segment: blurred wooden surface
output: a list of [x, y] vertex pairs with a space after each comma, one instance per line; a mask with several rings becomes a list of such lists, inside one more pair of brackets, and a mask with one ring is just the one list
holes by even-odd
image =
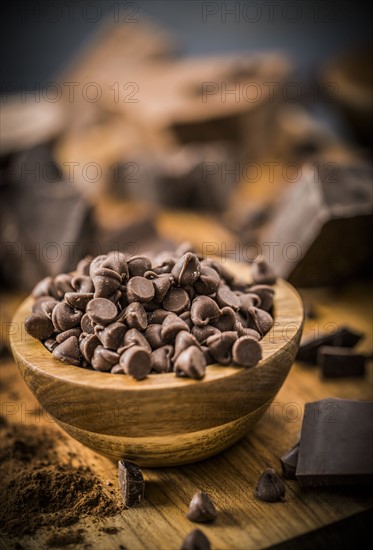
[[[87, 517], [76, 526], [84, 529], [85, 543], [71, 548], [125, 549], [177, 550], [186, 534], [196, 526], [184, 517], [191, 496], [199, 489], [210, 492], [218, 510], [218, 517], [215, 523], [200, 527], [211, 541], [213, 550], [263, 548], [286, 541], [372, 508], [373, 500], [367, 492], [351, 488], [301, 492], [296, 481], [286, 481], [286, 502], [276, 504], [268, 504], [257, 501], [253, 495], [255, 483], [262, 470], [270, 465], [280, 470], [279, 456], [294, 443], [300, 431], [304, 403], [331, 396], [356, 399], [372, 399], [372, 372], [368, 373], [365, 379], [354, 379], [321, 381], [318, 369], [295, 364], [282, 388], [269, 410], [249, 435], [240, 442], [217, 457], [185, 467], [143, 470], [147, 481], [145, 502], [141, 507], [122, 511], [122, 515], [95, 523]], [[318, 319], [306, 321], [305, 332], [331, 330], [331, 323], [344, 324], [364, 331], [368, 337], [358, 346], [369, 353], [372, 348], [371, 323], [372, 304], [369, 298], [369, 285], [356, 283], [344, 289], [336, 290], [315, 289], [302, 292], [304, 299], [314, 302]], [[23, 382], [12, 359], [2, 359], [1, 375], [3, 415], [8, 402], [15, 404], [14, 413], [6, 418], [11, 422], [39, 425], [47, 423], [56, 433], [60, 429], [48, 421]], [[75, 464], [88, 464], [104, 482], [111, 481], [116, 488], [117, 482], [115, 464], [87, 449], [69, 437], [64, 446], [58, 449], [62, 462], [67, 462], [69, 451], [76, 453]], [[25, 537], [20, 541], [24, 550], [44, 548], [51, 529], [41, 529], [34, 537]], [[235, 403], [222, 402], [221, 414], [229, 418]], [[15, 541], [3, 536], [2, 547], [8, 549], [15, 548]], [[116, 526], [119, 533], [110, 535], [98, 529]]]

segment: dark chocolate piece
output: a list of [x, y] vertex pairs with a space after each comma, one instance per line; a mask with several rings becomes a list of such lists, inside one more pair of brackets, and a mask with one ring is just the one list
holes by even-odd
[[137, 380], [141, 380], [145, 378], [150, 372], [151, 366], [150, 352], [141, 347], [136, 345], [133, 345], [128, 348], [121, 354], [119, 363], [123, 369], [126, 374], [130, 375]]
[[205, 374], [206, 366], [206, 362], [205, 357], [203, 351], [199, 347], [195, 346], [191, 346], [182, 352], [181, 352], [177, 358], [174, 364], [174, 369], [177, 376], [184, 376], [189, 377], [195, 379], [200, 379], [204, 378]]
[[118, 461], [118, 472], [119, 486], [122, 493], [124, 505], [127, 508], [138, 505], [143, 501], [145, 490], [145, 481], [142, 472], [136, 464], [123, 460]]
[[253, 367], [261, 360], [262, 356], [262, 350], [258, 340], [249, 336], [242, 336], [234, 342], [232, 349], [232, 356], [234, 361], [236, 365], [247, 367]]
[[335, 378], [361, 376], [365, 376], [365, 370], [366, 358], [364, 354], [358, 353], [350, 348], [340, 347], [324, 346], [318, 349], [317, 363], [321, 370], [322, 376], [325, 378]]
[[281, 478], [278, 475], [275, 470], [271, 468], [267, 468], [260, 477], [257, 483], [254, 494], [256, 498], [265, 502], [270, 502], [272, 503], [286, 500], [285, 499], [285, 485]]
[[209, 540], [203, 532], [199, 529], [195, 529], [188, 534], [183, 541], [180, 550], [211, 550], [211, 545]]
[[60, 360], [61, 362], [78, 366], [80, 365], [80, 352], [78, 344], [78, 340], [75, 336], [71, 336], [53, 349], [53, 356]]
[[371, 443], [373, 430], [373, 401], [359, 401], [330, 398], [306, 404], [304, 412], [296, 474], [296, 478], [302, 487], [311, 487], [335, 485], [360, 484], [373, 483], [373, 447]]
[[41, 312], [37, 313], [33, 313], [26, 318], [25, 323], [25, 328], [28, 333], [33, 337], [40, 340], [45, 340], [51, 337], [54, 331], [54, 327], [52, 322], [44, 313]]
[[314, 364], [317, 364], [317, 357], [318, 349], [323, 346], [335, 346], [352, 348], [362, 339], [363, 334], [347, 327], [342, 326], [335, 331], [334, 333], [321, 335], [317, 337], [310, 337], [303, 340], [299, 348], [296, 358], [297, 361]]
[[190, 503], [186, 516], [188, 520], [199, 523], [210, 522], [216, 519], [217, 513], [215, 507], [208, 494], [198, 491], [193, 497]]
[[298, 459], [299, 449], [299, 441], [289, 450], [285, 454], [281, 456], [280, 460], [282, 469], [283, 476], [287, 479], [295, 479], [295, 476]]

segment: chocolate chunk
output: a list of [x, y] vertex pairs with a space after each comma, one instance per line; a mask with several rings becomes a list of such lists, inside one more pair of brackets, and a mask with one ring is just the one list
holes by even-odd
[[220, 282], [220, 278], [218, 272], [214, 269], [206, 265], [202, 265], [199, 279], [195, 283], [194, 287], [199, 294], [206, 295], [210, 295], [216, 292], [219, 287]]
[[250, 307], [248, 310], [250, 316], [249, 320], [250, 326], [249, 328], [252, 328], [258, 332], [263, 336], [272, 328], [273, 324], [273, 319], [271, 315], [267, 312], [261, 309], [254, 307]]
[[166, 345], [154, 350], [151, 354], [150, 361], [151, 359], [151, 369], [156, 372], [160, 373], [165, 372], [172, 372], [173, 368], [171, 359], [173, 355], [174, 351], [174, 347], [170, 345]]
[[119, 358], [119, 354], [113, 350], [107, 349], [100, 345], [95, 348], [91, 363], [92, 367], [96, 370], [103, 372], [109, 372], [114, 365], [118, 363]]
[[222, 332], [234, 330], [235, 325], [237, 321], [236, 320], [236, 316], [234, 310], [230, 307], [227, 306], [222, 308], [219, 317], [211, 323]]
[[191, 331], [193, 335], [197, 339], [199, 343], [204, 344], [210, 336], [214, 335], [215, 334], [221, 334], [221, 331], [216, 327], [212, 325], [206, 325], [204, 326], [193, 326], [192, 331]]
[[365, 355], [356, 352], [350, 348], [326, 346], [319, 348], [317, 356], [317, 363], [321, 368], [322, 376], [325, 378], [335, 378], [361, 376], [365, 376], [365, 369], [366, 359]]
[[134, 256], [128, 260], [128, 270], [130, 278], [135, 277], [143, 277], [145, 272], [151, 270], [151, 262], [148, 257], [142, 256]]
[[124, 506], [127, 508], [138, 505], [143, 501], [145, 490], [145, 481], [142, 472], [136, 464], [123, 460], [118, 461], [118, 475], [119, 485], [123, 498]]
[[257, 483], [255, 490], [255, 497], [260, 500], [266, 502], [277, 502], [285, 500], [285, 484], [275, 471], [275, 470], [271, 468], [267, 468], [260, 477]]
[[75, 336], [71, 336], [56, 347], [53, 351], [53, 356], [60, 360], [61, 362], [77, 366], [81, 365], [80, 364], [80, 352], [78, 344], [78, 340]]
[[52, 336], [54, 331], [54, 327], [52, 322], [42, 311], [37, 313], [33, 313], [25, 319], [25, 328], [28, 334], [29, 334], [34, 338], [41, 340], [45, 340]]
[[96, 334], [89, 334], [80, 341], [79, 345], [80, 351], [84, 359], [89, 363], [90, 363], [94, 354], [95, 349], [100, 345], [100, 341]]
[[114, 321], [118, 314], [117, 307], [109, 300], [105, 298], [95, 298], [89, 302], [87, 306], [86, 311], [91, 321], [103, 325], [108, 325]]
[[196, 346], [191, 346], [180, 353], [176, 360], [174, 364], [174, 370], [177, 376], [184, 376], [196, 379], [201, 379], [205, 376], [206, 362], [204, 355], [201, 349]]
[[258, 284], [272, 285], [276, 283], [276, 275], [273, 269], [267, 262], [265, 259], [258, 259], [253, 263], [251, 268], [253, 280]]
[[235, 341], [232, 348], [232, 355], [234, 363], [241, 366], [248, 367], [253, 367], [261, 360], [262, 356], [262, 351], [261, 347], [259, 343], [256, 339], [249, 336], [242, 336]]
[[81, 331], [80, 327], [76, 327], [71, 329], [70, 329], [56, 335], [55, 339], [58, 344], [62, 343], [64, 341], [68, 338], [72, 336], [74, 336], [79, 339], [79, 337], [82, 331]]
[[87, 305], [90, 300], [93, 299], [94, 293], [71, 292], [67, 292], [64, 297], [65, 301], [72, 307], [81, 311], [85, 311]]
[[133, 328], [128, 330], [125, 334], [124, 339], [124, 346], [127, 347], [131, 345], [135, 345], [141, 347], [150, 353], [152, 351], [149, 343], [143, 334], [136, 329], [134, 328]]
[[136, 276], [129, 279], [127, 286], [127, 298], [129, 302], [138, 302], [143, 303], [150, 302], [154, 297], [155, 292], [152, 281], [140, 276]]
[[62, 332], [71, 328], [73, 328], [79, 325], [83, 314], [81, 311], [76, 310], [64, 302], [61, 302], [56, 305], [53, 310], [52, 317], [52, 321], [56, 331], [58, 332]]
[[229, 365], [232, 361], [232, 347], [234, 343], [237, 339], [237, 335], [235, 331], [231, 331], [218, 334], [216, 334], [209, 337], [206, 342], [210, 353], [217, 363], [224, 365]]
[[147, 328], [144, 333], [144, 335], [153, 350], [154, 350], [164, 345], [164, 342], [161, 335], [162, 329], [162, 325], [160, 324], [152, 324], [147, 327]]
[[182, 285], [180, 286], [193, 285], [197, 281], [200, 275], [201, 269], [201, 265], [199, 260], [197, 256], [191, 252], [186, 252], [175, 264], [171, 272], [177, 284]]
[[372, 438], [373, 428], [373, 402], [329, 398], [306, 404], [304, 412], [296, 474], [296, 478], [302, 487], [311, 487], [335, 485], [366, 484], [373, 482], [373, 447], [370, 443]]
[[175, 340], [174, 353], [172, 360], [174, 362], [181, 352], [191, 346], [195, 346], [200, 347], [198, 342], [196, 338], [189, 332], [185, 331], [180, 331], [177, 335]]
[[217, 513], [215, 507], [208, 494], [201, 492], [197, 492], [193, 497], [190, 503], [186, 516], [189, 520], [197, 523], [210, 522], [216, 519]]
[[151, 365], [150, 352], [143, 348], [137, 345], [133, 345], [128, 348], [121, 354], [119, 363], [123, 368], [125, 373], [129, 375], [138, 380], [142, 380], [149, 374], [151, 369]]
[[164, 320], [162, 324], [161, 334], [162, 338], [165, 343], [174, 343], [177, 333], [183, 330], [189, 331], [189, 328], [186, 322], [179, 317], [175, 313], [170, 313]]
[[163, 308], [171, 312], [179, 314], [186, 310], [190, 305], [190, 301], [188, 293], [184, 289], [176, 287], [172, 287], [167, 293], [163, 301]]
[[221, 308], [227, 306], [231, 307], [235, 311], [240, 308], [240, 302], [239, 297], [226, 285], [224, 285], [219, 287], [216, 293], [216, 300], [218, 304]]
[[[260, 299], [259, 307], [264, 310], [268, 312], [272, 308], [273, 304], [274, 294], [274, 290], [271, 286], [262, 284], [260, 285], [255, 285], [250, 288], [250, 293], [257, 295]], [[257, 304], [253, 304], [254, 306]]]
[[205, 296], [197, 296], [193, 301], [191, 308], [191, 317], [193, 324], [199, 326], [203, 326], [208, 325], [211, 321], [215, 320], [219, 317], [220, 313], [220, 309], [216, 302], [212, 298]]
[[195, 529], [188, 534], [183, 541], [180, 550], [211, 550], [211, 545], [209, 540], [203, 532], [199, 529]]
[[114, 322], [107, 326], [102, 330], [97, 333], [99, 339], [104, 347], [109, 349], [116, 350], [123, 345], [124, 341], [124, 336], [127, 330], [124, 324], [120, 322]]
[[300, 443], [299, 442], [295, 445], [283, 455], [282, 455], [280, 459], [282, 470], [283, 476], [287, 479], [295, 479], [296, 477], [295, 475], [297, 466], [299, 451], [299, 447]]
[[323, 334], [315, 338], [314, 336], [304, 339], [301, 343], [296, 358], [297, 361], [314, 364], [317, 364], [317, 353], [319, 348], [323, 346], [333, 346], [353, 348], [362, 338], [363, 334], [357, 331], [355, 331], [347, 327], [342, 326], [334, 332], [330, 334]]
[[120, 319], [124, 321], [129, 328], [135, 328], [139, 330], [145, 330], [148, 323], [147, 314], [142, 304], [138, 302], [131, 302], [125, 309], [120, 318]]

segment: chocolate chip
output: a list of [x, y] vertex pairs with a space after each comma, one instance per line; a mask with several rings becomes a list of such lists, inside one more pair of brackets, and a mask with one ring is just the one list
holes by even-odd
[[203, 532], [199, 529], [195, 529], [188, 534], [183, 541], [180, 550], [211, 550], [211, 545], [209, 540]]
[[43, 296], [53, 296], [54, 288], [53, 282], [53, 278], [49, 276], [44, 278], [38, 283], [36, 285], [32, 291], [31, 294], [34, 298], [37, 298]]
[[203, 326], [193, 326], [192, 331], [191, 331], [200, 344], [204, 344], [209, 337], [215, 334], [221, 334], [221, 332], [217, 327], [210, 325], [207, 325]]
[[191, 252], [186, 252], [175, 264], [171, 272], [171, 273], [175, 280], [180, 286], [193, 285], [198, 279], [200, 275], [201, 269], [201, 265], [199, 260], [197, 256]]
[[116, 306], [109, 300], [105, 298], [95, 298], [89, 302], [87, 306], [86, 311], [91, 321], [97, 323], [104, 325], [108, 325], [114, 321], [117, 316], [118, 311]]
[[164, 299], [167, 293], [171, 287], [173, 282], [173, 278], [167, 274], [158, 275], [152, 280], [154, 289], [154, 302], [160, 304]]
[[147, 327], [147, 328], [144, 333], [144, 335], [153, 350], [154, 350], [164, 345], [164, 342], [161, 335], [162, 328], [162, 324], [152, 324]]
[[262, 356], [262, 351], [261, 347], [259, 343], [256, 339], [249, 336], [242, 336], [234, 342], [232, 349], [232, 355], [234, 363], [241, 366], [248, 367], [253, 367], [261, 360]]
[[152, 281], [140, 276], [135, 276], [130, 279], [127, 284], [127, 298], [129, 302], [138, 302], [143, 303], [150, 302], [153, 298], [155, 293]]
[[271, 315], [267, 312], [261, 309], [254, 307], [250, 307], [248, 311], [250, 316], [249, 323], [250, 321], [251, 327], [258, 332], [263, 336], [272, 328], [273, 324], [273, 319]]
[[296, 479], [296, 470], [298, 459], [299, 451], [299, 447], [300, 443], [299, 442], [295, 445], [280, 458], [283, 476], [287, 479]]
[[122, 281], [121, 276], [115, 271], [101, 266], [101, 267], [96, 270], [94, 276], [93, 274], [92, 279], [94, 286], [94, 292], [95, 298], [103, 297], [106, 298], [110, 296], [119, 289]]
[[285, 485], [273, 468], [267, 468], [260, 477], [257, 483], [255, 491], [255, 497], [259, 500], [272, 503], [285, 500]]
[[260, 284], [272, 285], [276, 283], [276, 276], [271, 266], [263, 259], [259, 259], [253, 263], [251, 268], [253, 280], [257, 283]]
[[150, 353], [145, 349], [137, 345], [133, 345], [129, 347], [121, 354], [119, 363], [123, 368], [125, 373], [133, 377], [138, 380], [144, 379], [150, 372], [151, 368], [151, 364]]
[[194, 286], [196, 290], [199, 294], [206, 295], [210, 295], [216, 292], [219, 287], [220, 279], [219, 275], [216, 270], [211, 267], [204, 265], [202, 265], [199, 279], [196, 282]]
[[145, 481], [141, 470], [136, 464], [121, 459], [118, 463], [118, 474], [119, 486], [122, 494], [124, 505], [127, 508], [141, 504], [143, 500], [145, 492]]
[[55, 277], [53, 281], [54, 286], [56, 295], [56, 297], [60, 299], [63, 298], [65, 293], [73, 291], [72, 284], [71, 286], [72, 276], [69, 274], [60, 274]]
[[156, 372], [160, 373], [165, 372], [172, 372], [173, 366], [171, 361], [172, 355], [173, 357], [174, 349], [172, 345], [166, 345], [154, 350], [151, 354], [150, 361], [151, 359], [151, 369]]
[[51, 337], [44, 341], [44, 345], [48, 351], [53, 352], [53, 351], [58, 345], [55, 338]]
[[119, 355], [118, 353], [112, 350], [107, 349], [100, 345], [95, 348], [91, 363], [93, 368], [98, 371], [105, 372], [109, 372], [114, 365], [118, 363]]
[[244, 336], [248, 336], [260, 341], [262, 337], [261, 336], [256, 330], [244, 327], [241, 322], [237, 321], [236, 322], [234, 328], [234, 329], [237, 333], [239, 337]]
[[128, 260], [128, 270], [130, 278], [135, 277], [142, 277], [146, 271], [151, 270], [151, 262], [148, 257], [142, 256], [134, 256]]
[[76, 269], [76, 272], [82, 275], [89, 275], [89, 271], [91, 262], [92, 262], [93, 258], [92, 256], [87, 256], [78, 262]]
[[82, 355], [87, 362], [90, 363], [94, 354], [96, 347], [100, 345], [100, 341], [96, 334], [89, 334], [79, 342], [79, 347]]
[[201, 379], [205, 376], [206, 362], [204, 355], [201, 349], [196, 346], [191, 346], [180, 353], [176, 360], [174, 364], [174, 370], [177, 376], [184, 376], [196, 379]]
[[189, 328], [186, 322], [181, 319], [177, 315], [173, 313], [169, 313], [169, 314], [164, 320], [162, 324], [161, 335], [164, 342], [169, 343], [174, 343], [177, 333], [183, 330], [189, 331]]
[[25, 319], [25, 328], [28, 334], [35, 338], [40, 340], [44, 340], [48, 338], [52, 335], [54, 331], [54, 327], [52, 322], [46, 315], [41, 312], [37, 313], [33, 313]]
[[53, 351], [53, 356], [60, 360], [61, 362], [77, 366], [81, 365], [80, 364], [80, 353], [78, 344], [78, 340], [75, 336], [71, 336], [56, 347]]
[[76, 336], [79, 340], [79, 337], [82, 331], [81, 331], [80, 327], [76, 327], [71, 329], [70, 329], [56, 335], [55, 339], [58, 344], [62, 343], [64, 341], [68, 338], [72, 336]]
[[31, 312], [34, 313], [41, 312], [46, 313], [45, 309], [45, 305], [46, 303], [51, 304], [57, 304], [58, 302], [57, 300], [49, 296], [39, 296], [35, 301], [31, 309]]
[[85, 311], [86, 307], [88, 303], [93, 297], [93, 293], [71, 292], [69, 292], [65, 294], [65, 301], [72, 307], [79, 310], [84, 311]]
[[94, 286], [91, 277], [82, 275], [78, 275], [72, 278], [71, 284], [73, 288], [76, 292], [89, 293], [93, 293], [94, 291]]
[[107, 326], [102, 330], [97, 333], [99, 339], [104, 347], [109, 349], [116, 350], [124, 344], [124, 336], [127, 330], [124, 324], [120, 322], [114, 322]]
[[90, 318], [88, 314], [86, 313], [85, 313], [82, 318], [80, 324], [83, 331], [84, 332], [89, 334], [93, 334], [94, 332], [94, 327]]
[[259, 307], [261, 301], [258, 295], [250, 292], [245, 294], [240, 294], [238, 297], [240, 304], [239, 311], [248, 318], [250, 306], [251, 307]]
[[230, 331], [219, 334], [216, 334], [211, 336], [207, 339], [206, 344], [212, 357], [220, 364], [225, 365], [229, 365], [232, 361], [232, 347], [234, 343], [237, 339], [237, 335], [235, 331]]
[[56, 305], [53, 310], [52, 317], [52, 321], [56, 331], [61, 332], [77, 326], [80, 322], [83, 315], [81, 311], [76, 310], [64, 302], [61, 302]]
[[236, 320], [236, 316], [234, 310], [230, 307], [227, 306], [222, 308], [219, 317], [211, 323], [222, 332], [234, 330], [235, 325], [237, 321]]
[[121, 277], [121, 281], [124, 282], [128, 279], [129, 275], [129, 270], [127, 260], [124, 254], [117, 251], [113, 251], [108, 254], [106, 259], [102, 262], [101, 267], [111, 269], [109, 270], [114, 271]]
[[162, 309], [156, 309], [156, 310], [148, 314], [148, 320], [149, 324], [162, 324], [164, 320], [170, 313], [169, 311]]
[[184, 350], [191, 346], [195, 346], [200, 347], [198, 342], [194, 336], [190, 332], [182, 330], [178, 333], [175, 340], [174, 353], [172, 360], [174, 362], [180, 354]]
[[233, 283], [234, 279], [234, 278], [232, 274], [223, 264], [219, 262], [215, 262], [214, 260], [209, 259], [203, 261], [203, 265], [207, 265], [207, 266], [211, 267], [217, 271], [220, 276], [224, 281], [227, 285], [231, 285]]
[[206, 364], [207, 365], [213, 364], [216, 362], [215, 360], [212, 356], [207, 346], [201, 345], [200, 347], [203, 352], [205, 358]]
[[217, 513], [215, 507], [208, 494], [201, 492], [197, 492], [193, 497], [190, 503], [186, 516], [190, 521], [201, 523], [206, 522], [210, 522], [216, 519]]
[[[250, 293], [257, 295], [260, 299], [260, 308], [268, 312], [272, 308], [274, 296], [274, 290], [271, 286], [267, 285], [255, 285], [250, 288]], [[257, 304], [252, 304], [255, 306]]]
[[216, 300], [218, 304], [221, 308], [227, 306], [231, 307], [235, 311], [240, 308], [240, 301], [238, 297], [228, 286], [224, 285], [219, 287], [216, 293]]
[[142, 304], [138, 302], [131, 302], [125, 309], [121, 315], [120, 319], [124, 321], [129, 328], [135, 328], [139, 330], [145, 330], [148, 323], [147, 314]]
[[124, 339], [124, 346], [127, 347], [130, 345], [135, 345], [142, 348], [150, 353], [152, 351], [149, 343], [143, 334], [136, 329], [134, 328], [133, 328], [128, 330], [125, 334]]
[[188, 294], [184, 289], [176, 287], [172, 287], [167, 293], [163, 301], [163, 308], [171, 312], [179, 314], [187, 309], [190, 305], [190, 300]]
[[219, 317], [220, 313], [220, 309], [216, 302], [212, 298], [205, 296], [197, 296], [193, 301], [191, 308], [191, 317], [193, 324], [199, 326], [203, 326], [208, 325], [210, 321], [215, 320]]

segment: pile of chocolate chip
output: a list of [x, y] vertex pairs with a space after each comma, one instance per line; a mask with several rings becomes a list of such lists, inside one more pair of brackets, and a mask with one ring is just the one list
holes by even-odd
[[183, 245], [174, 252], [127, 258], [124, 254], [117, 252], [81, 260], [75, 272], [43, 279], [33, 290], [34, 302], [31, 315], [25, 321], [26, 332], [42, 341], [47, 349], [62, 362], [103, 372], [131, 375], [140, 381], [150, 373], [173, 372], [177, 375], [200, 379], [204, 378], [206, 366], [213, 363], [253, 367], [261, 360], [262, 353], [259, 341], [273, 325], [272, 311], [275, 277], [269, 265], [261, 259], [252, 264], [253, 284], [238, 284], [222, 263], [199, 256], [188, 245]]

